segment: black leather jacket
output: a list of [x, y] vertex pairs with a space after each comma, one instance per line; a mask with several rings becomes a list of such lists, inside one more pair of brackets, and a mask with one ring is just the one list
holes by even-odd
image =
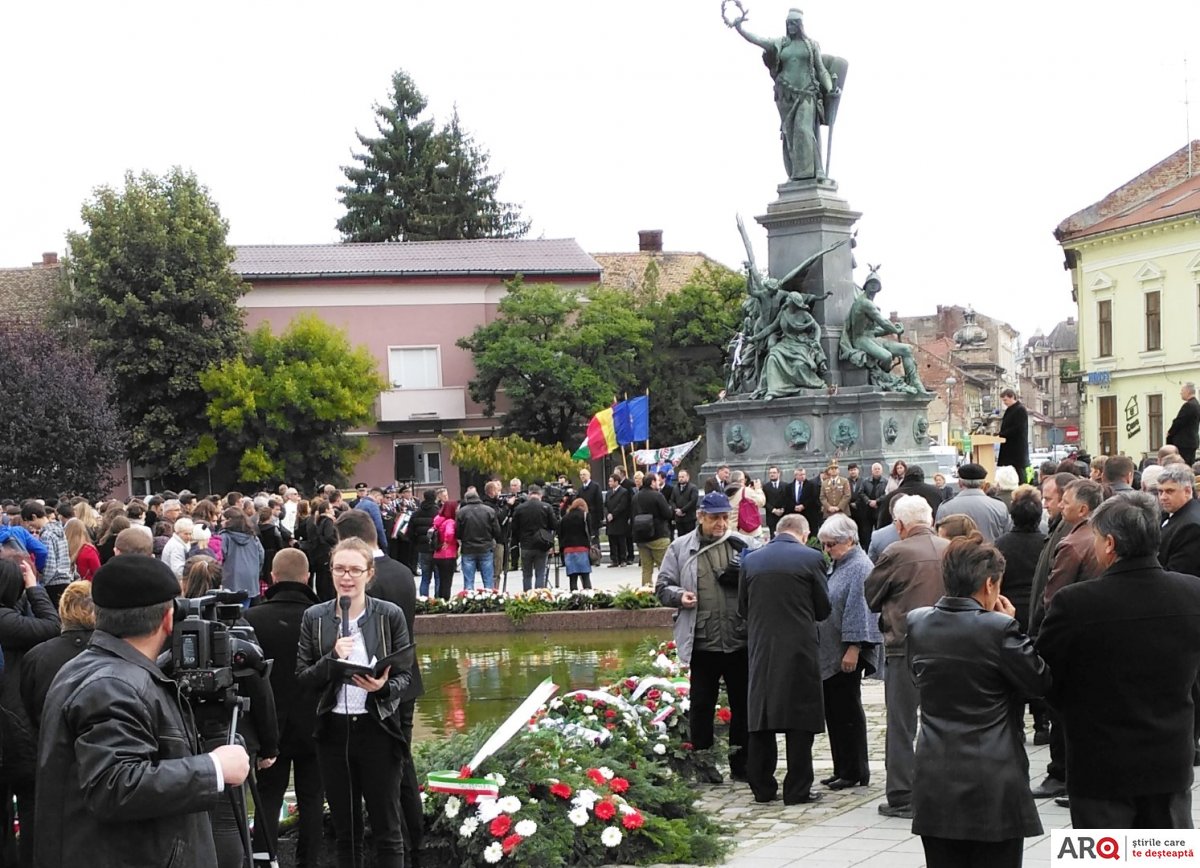
[[127, 642], [97, 630], [87, 649], [63, 666], [50, 691], [43, 710], [36, 792], [38, 831], [35, 841], [35, 864], [40, 868], [74, 865], [105, 868], [133, 865], [208, 868], [217, 862], [208, 811], [219, 803], [217, 770], [212, 758], [199, 752], [190, 715], [179, 699], [176, 683]]
[[[319, 692], [316, 737], [320, 739], [324, 720], [333, 711], [342, 682], [335, 677], [332, 669], [333, 647], [340, 633], [340, 613], [336, 599], [308, 608], [302, 619], [297, 661], [297, 685], [303, 689], [312, 689]], [[381, 660], [411, 644], [403, 611], [397, 606], [384, 600], [367, 596], [365, 610], [358, 622], [362, 632], [368, 656]], [[411, 680], [410, 668], [416, 653], [409, 649], [410, 658], [399, 667], [393, 667], [387, 683], [381, 690], [368, 694], [367, 711], [390, 735], [403, 740], [397, 711]]]

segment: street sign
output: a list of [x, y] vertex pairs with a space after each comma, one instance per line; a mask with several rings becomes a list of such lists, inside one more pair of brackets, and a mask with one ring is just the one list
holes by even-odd
[[1102, 385], [1106, 386], [1110, 384], [1111, 380], [1111, 372], [1107, 371], [1095, 371], [1086, 373], [1087, 383], [1090, 385]]
[[1065, 441], [1065, 433], [1063, 429], [1054, 426], [1049, 432], [1049, 441], [1051, 446], [1057, 446], [1062, 445]]
[[1066, 442], [1079, 442], [1079, 430], [1077, 426], [1066, 426], [1064, 430], [1065, 438]]

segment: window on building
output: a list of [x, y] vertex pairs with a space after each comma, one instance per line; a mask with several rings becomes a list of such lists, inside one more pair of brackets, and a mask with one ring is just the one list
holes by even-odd
[[1065, 398], [1069, 396], [1069, 384], [1064, 382], [1060, 382], [1060, 396]]
[[1062, 401], [1060, 405], [1060, 416], [1067, 416], [1071, 415], [1070, 402], [1068, 401]]
[[1099, 437], [1100, 453], [1107, 456], [1117, 455], [1117, 400], [1115, 396], [1106, 396], [1098, 398], [1099, 412]]
[[414, 482], [418, 484], [440, 483], [442, 479], [441, 454], [440, 446], [437, 442], [412, 444], [394, 443], [394, 462], [395, 480], [402, 482]]
[[1097, 304], [1098, 338], [1098, 356], [1103, 357], [1112, 356], [1112, 300], [1101, 300]]
[[1041, 412], [1045, 416], [1051, 416], [1051, 402], [1048, 400], [1044, 400], [1041, 402], [1042, 408]]
[[1144, 297], [1145, 313], [1145, 351], [1156, 351], [1162, 349], [1161, 338], [1161, 291], [1153, 291], [1145, 293]]
[[441, 383], [438, 347], [390, 347], [388, 359], [389, 365], [389, 383], [393, 389], [418, 389], [439, 388]]
[[1147, 409], [1149, 448], [1150, 452], [1157, 451], [1163, 444], [1163, 399], [1161, 394], [1147, 395]]

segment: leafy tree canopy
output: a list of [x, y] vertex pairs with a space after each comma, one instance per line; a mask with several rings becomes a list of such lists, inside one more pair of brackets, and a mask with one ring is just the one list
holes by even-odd
[[447, 125], [437, 130], [432, 119], [421, 117], [428, 103], [408, 74], [399, 70], [393, 77], [389, 103], [375, 105], [377, 137], [355, 132], [363, 151], [352, 154], [355, 164], [341, 167], [349, 183], [337, 187], [347, 212], [335, 225], [347, 241], [371, 242], [472, 239], [490, 237], [521, 237], [528, 231], [529, 222], [521, 218], [518, 206], [497, 200], [500, 175], [489, 173], [489, 154], [463, 129], [456, 109]]
[[230, 269], [235, 250], [226, 243], [227, 225], [213, 199], [193, 174], [176, 167], [164, 176], [126, 174], [123, 189], [100, 186], [81, 209], [85, 231], [68, 233], [70, 286], [58, 301], [54, 315], [60, 326], [78, 326], [99, 368], [112, 380], [108, 398], [115, 402], [127, 437], [124, 444], [134, 461], [147, 466], [157, 475], [182, 473], [202, 432], [206, 399], [197, 374], [236, 350], [241, 336], [241, 315], [236, 303], [247, 287]]
[[504, 479], [512, 478], [553, 480], [560, 472], [575, 476], [586, 464], [574, 461], [559, 442], [549, 446], [536, 443], [513, 433], [505, 437], [486, 438], [461, 433], [444, 440], [449, 444], [452, 463], [460, 468], [486, 475], [496, 475]]
[[61, 494], [78, 494], [94, 499], [108, 493], [114, 482], [109, 472], [122, 462], [124, 437], [112, 399], [113, 385], [106, 375], [96, 372], [95, 363], [85, 349], [66, 343], [53, 332], [37, 326], [7, 326], [0, 330], [0, 370], [4, 371], [4, 401], [7, 409], [0, 424], [0, 488], [10, 498], [40, 497], [49, 501]]
[[524, 284], [519, 278], [510, 283], [495, 320], [458, 341], [458, 346], [472, 351], [477, 375], [469, 384], [472, 399], [484, 405], [486, 415], [497, 410], [497, 393], [502, 389], [509, 405], [505, 411], [504, 433], [515, 433], [543, 444], [561, 443], [580, 436], [581, 430], [596, 409], [611, 402], [617, 393], [637, 387], [640, 374], [638, 356], [650, 348], [651, 325], [632, 308], [627, 294], [596, 286], [581, 296], [574, 290], [548, 284]]
[[365, 438], [348, 434], [349, 430], [370, 423], [377, 394], [387, 386], [377, 369], [377, 361], [364, 346], [352, 347], [344, 331], [335, 328], [314, 315], [300, 315], [277, 337], [266, 322], [251, 334], [246, 354], [225, 361], [204, 372], [199, 379], [208, 396], [207, 417], [214, 433], [205, 435], [189, 457], [193, 465], [213, 460], [216, 466], [237, 467], [237, 482], [260, 483], [285, 481], [309, 487], [326, 482], [342, 482], [365, 450]]

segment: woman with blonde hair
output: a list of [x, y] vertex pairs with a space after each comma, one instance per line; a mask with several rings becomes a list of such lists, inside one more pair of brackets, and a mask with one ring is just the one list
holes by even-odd
[[98, 540], [100, 533], [100, 515], [86, 499], [81, 499], [74, 504], [72, 509], [74, 516], [82, 521], [93, 541]]
[[[64, 527], [64, 532], [68, 545], [72, 577], [90, 582], [101, 565], [98, 549], [92, 542], [85, 525], [76, 517], [67, 521]], [[59, 586], [58, 595], [49, 591], [53, 602], [57, 603], [66, 585]]]
[[203, 555], [194, 555], [186, 560], [181, 585], [183, 589], [183, 596], [192, 599], [201, 597], [215, 588], [221, 587], [222, 571], [222, 566], [210, 557]]
[[968, 537], [972, 534], [978, 534], [978, 527], [974, 520], [965, 514], [952, 514], [946, 516], [937, 522], [936, 527], [938, 536], [951, 540], [962, 537]]
[[87, 647], [95, 627], [95, 612], [92, 600], [90, 581], [75, 581], [66, 585], [58, 604], [61, 631], [59, 635], [37, 645], [24, 656], [20, 682], [21, 697], [30, 720], [36, 727], [40, 725], [41, 712], [51, 685], [59, 670]]

